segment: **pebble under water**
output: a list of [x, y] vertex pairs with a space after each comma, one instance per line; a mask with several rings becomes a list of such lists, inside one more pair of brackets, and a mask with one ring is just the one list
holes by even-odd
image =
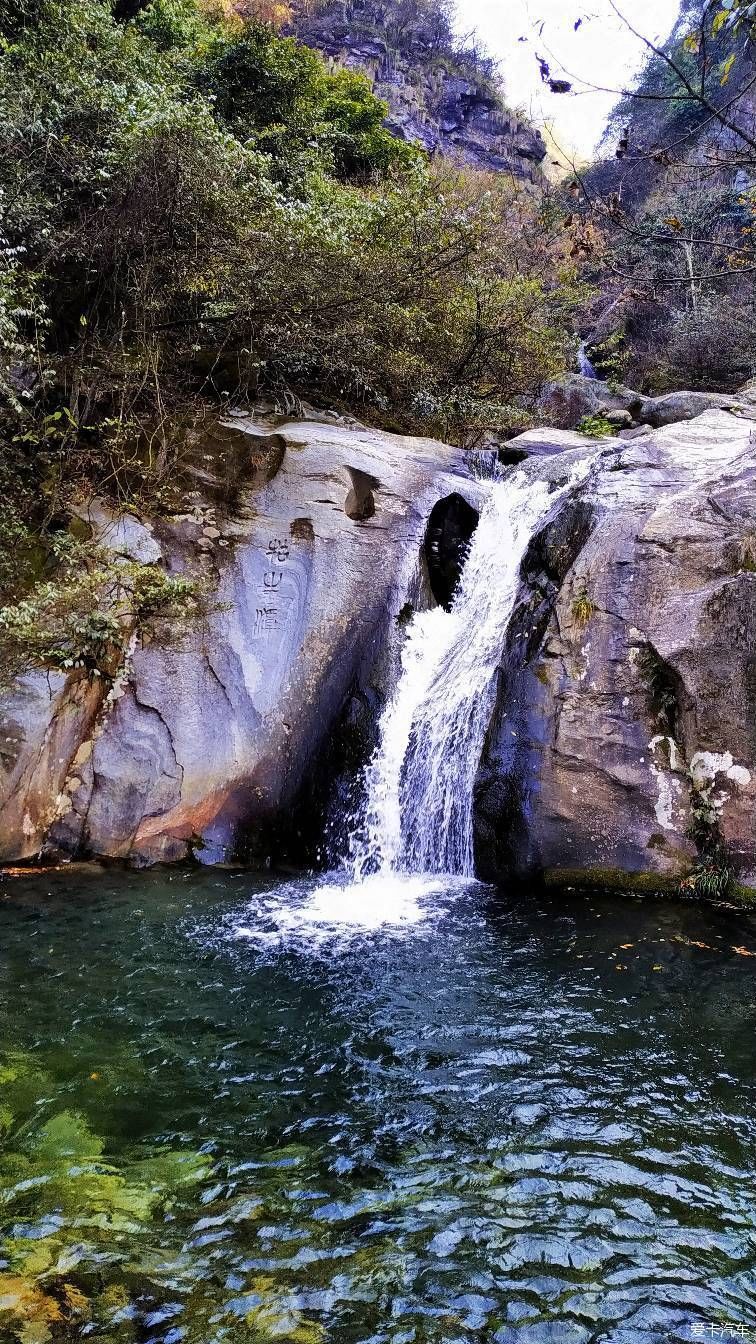
[[756, 1083], [754, 1064], [756, 917], [730, 911], [609, 897], [512, 895], [459, 879], [368, 879], [360, 898], [333, 878], [313, 882], [227, 873], [126, 874], [71, 870], [0, 881], [0, 1339], [30, 1344], [76, 1339], [181, 1344], [280, 1340], [308, 1344], [494, 1341], [501, 1344], [644, 1344], [756, 1333]]

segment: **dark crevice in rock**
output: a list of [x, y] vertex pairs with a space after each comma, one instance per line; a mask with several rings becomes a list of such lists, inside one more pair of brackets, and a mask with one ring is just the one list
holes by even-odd
[[351, 484], [344, 503], [344, 510], [348, 518], [357, 522], [366, 521], [374, 516], [376, 509], [375, 495], [374, 491], [378, 488], [380, 483], [375, 477], [355, 468], [347, 468]]
[[436, 602], [449, 610], [466, 558], [470, 541], [480, 520], [477, 512], [460, 494], [453, 494], [437, 502], [430, 514], [424, 546], [424, 555], [427, 565], [432, 594]]
[[594, 523], [594, 509], [586, 500], [571, 497], [558, 511], [542, 530], [533, 537], [523, 560], [522, 571], [526, 580], [531, 580], [540, 573], [544, 574], [552, 584], [561, 585], [592, 532]]
[[310, 769], [293, 805], [285, 817], [278, 816], [270, 844], [279, 864], [323, 868], [337, 866], [347, 852], [354, 817], [358, 813], [362, 787], [363, 770], [375, 747], [381, 706], [374, 690], [354, 683], [324, 745], [313, 759]]
[[235, 714], [235, 704], [225, 684], [214, 665], [210, 651], [206, 650], [205, 654], [206, 664], [209, 671], [213, 679], [218, 686], [230, 710], [231, 716]]
[[498, 449], [497, 455], [499, 464], [505, 466], [517, 465], [526, 460], [531, 455], [522, 448], [512, 448], [505, 446]]
[[679, 675], [659, 654], [650, 643], [640, 649], [637, 658], [637, 667], [642, 679], [648, 698], [650, 713], [657, 732], [663, 736], [673, 738], [684, 755], [684, 711], [685, 695], [683, 683]]

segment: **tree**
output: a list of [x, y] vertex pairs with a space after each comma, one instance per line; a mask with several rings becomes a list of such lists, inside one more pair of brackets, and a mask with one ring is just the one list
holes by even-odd
[[[756, 6], [743, 0], [687, 0], [667, 43], [656, 44], [638, 29], [619, 0], [608, 0], [614, 13], [645, 45], [649, 57], [636, 86], [621, 90], [603, 142], [604, 157], [584, 171], [574, 167], [568, 186], [571, 213], [596, 224], [605, 242], [601, 253], [587, 259], [589, 277], [597, 282], [622, 324], [613, 332], [613, 356], [625, 349], [625, 373], [641, 380], [661, 377], [728, 384], [748, 373], [756, 356], [756, 341], [742, 339], [753, 323], [756, 262], [753, 225], [756, 196], [756, 129], [752, 109], [756, 83], [752, 61]], [[708, 373], [702, 356], [706, 329], [709, 333], [710, 356]], [[667, 355], [674, 349], [678, 367], [673, 372]], [[633, 304], [639, 316], [633, 328]], [[570, 75], [571, 88], [580, 86]]]

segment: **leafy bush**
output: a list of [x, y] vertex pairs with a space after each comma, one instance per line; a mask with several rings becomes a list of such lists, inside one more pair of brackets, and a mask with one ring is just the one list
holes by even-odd
[[93, 545], [77, 543], [67, 534], [57, 539], [57, 564], [54, 578], [35, 583], [26, 595], [0, 609], [0, 686], [29, 666], [50, 667], [63, 671], [82, 670], [93, 676], [113, 678], [122, 661], [124, 646], [133, 632], [144, 638], [158, 619], [188, 621], [209, 609], [201, 584], [187, 576], [171, 576], [156, 565], [121, 562]]
[[608, 437], [616, 434], [616, 428], [601, 412], [583, 417], [577, 426], [577, 431], [589, 437], [598, 438]]
[[[524, 424], [540, 383], [565, 367], [575, 275], [559, 218], [500, 182], [439, 173], [383, 128], [385, 108], [362, 77], [346, 71], [329, 74], [315, 53], [256, 21], [243, 22], [233, 5], [207, 0], [13, 0], [0, 17], [0, 248], [5, 264], [0, 283], [0, 438], [5, 442], [2, 485], [12, 501], [0, 537], [5, 636], [16, 641], [38, 620], [30, 651], [37, 660], [97, 662], [109, 632], [73, 628], [59, 606], [76, 596], [68, 579], [61, 598], [46, 536], [65, 527], [73, 502], [93, 491], [159, 508], [176, 463], [171, 427], [192, 403], [221, 396], [241, 400], [262, 390], [286, 401], [304, 395], [347, 407], [392, 428], [472, 440], [485, 428]], [[96, 586], [87, 579], [78, 592], [88, 611]]]

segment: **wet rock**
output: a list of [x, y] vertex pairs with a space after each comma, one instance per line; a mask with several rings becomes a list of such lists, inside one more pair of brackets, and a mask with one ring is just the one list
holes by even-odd
[[67, 678], [59, 672], [34, 672], [21, 679], [10, 692], [5, 694], [0, 705], [0, 739], [5, 739], [0, 780], [0, 859], [24, 860], [40, 855], [52, 826], [73, 807], [65, 783], [74, 773], [77, 754], [92, 733], [107, 690], [102, 679], [91, 680], [79, 671]]
[[597, 442], [587, 436], [571, 430], [546, 427], [527, 431], [510, 440], [505, 446], [512, 462], [518, 462], [530, 457], [542, 458], [556, 456], [570, 450], [586, 451]]
[[[756, 560], [756, 458], [752, 423], [725, 412], [708, 410], [693, 419], [603, 449], [587, 482], [560, 506], [525, 559], [521, 600], [512, 622], [499, 699], [478, 784], [478, 858], [483, 876], [543, 874], [564, 881], [592, 880], [620, 885], [677, 883], [709, 854], [719, 852], [748, 886], [756, 884]], [[558, 457], [531, 464], [534, 472], [557, 469]], [[544, 563], [550, 548], [560, 556], [558, 565]], [[575, 514], [576, 502], [590, 513]]]
[[642, 437], [651, 432], [651, 427], [646, 425], [639, 425], [626, 429], [620, 429], [618, 432], [618, 438], [629, 440]]

